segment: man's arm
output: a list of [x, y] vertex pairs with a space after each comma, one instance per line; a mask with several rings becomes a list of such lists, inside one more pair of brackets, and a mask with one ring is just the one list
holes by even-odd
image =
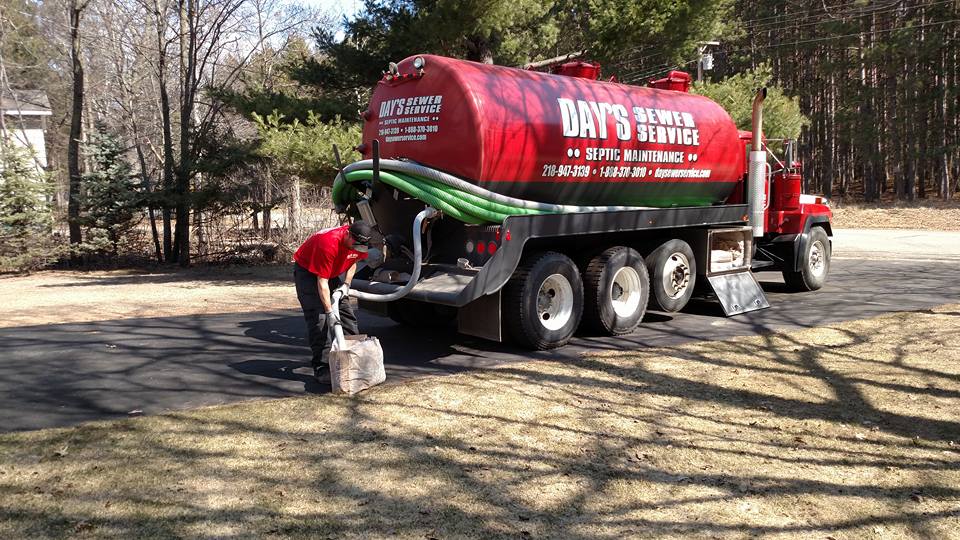
[[331, 298], [331, 293], [329, 287], [329, 280], [318, 276], [317, 279], [319, 294], [325, 313], [329, 313], [332, 311]]
[[344, 284], [349, 288], [355, 273], [357, 269], [357, 264], [355, 263], [347, 270], [346, 274]]

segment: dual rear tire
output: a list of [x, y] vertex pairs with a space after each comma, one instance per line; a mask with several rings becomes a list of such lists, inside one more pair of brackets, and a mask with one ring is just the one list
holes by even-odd
[[586, 293], [586, 303], [584, 317], [584, 323], [592, 330], [612, 335], [623, 335], [631, 332], [638, 326], [646, 311], [650, 289], [650, 281], [643, 257], [634, 249], [623, 246], [616, 246], [608, 249], [589, 260], [583, 271]]
[[663, 243], [647, 255], [646, 263], [651, 283], [650, 308], [666, 312], [677, 312], [684, 308], [690, 300], [693, 294], [697, 273], [695, 256], [692, 249], [687, 242], [679, 239], [672, 239]]
[[656, 248], [646, 259], [634, 249], [626, 246], [615, 246], [583, 261], [580, 269], [567, 255], [554, 251], [533, 252], [524, 257], [504, 289], [502, 312], [506, 330], [517, 343], [533, 349], [546, 350], [563, 346], [568, 342], [581, 324], [590, 330], [610, 335], [621, 335], [631, 333], [643, 319], [648, 305], [666, 311], [680, 311], [692, 296], [696, 271], [694, 255], [688, 244], [680, 240], [670, 240]]
[[538, 350], [552, 349], [565, 345], [579, 326], [584, 304], [584, 289], [580, 274], [575, 264], [564, 254], [549, 251], [530, 254], [523, 259], [504, 289], [503, 306], [504, 324], [511, 335], [519, 344]]
[[628, 334], [635, 329], [645, 315], [650, 289], [650, 283], [643, 257], [634, 249], [617, 245], [589, 259], [581, 269], [566, 255], [555, 252], [534, 253], [523, 259], [505, 288], [503, 310], [505, 326], [515, 341], [527, 347], [540, 350], [551, 349], [566, 345], [581, 323], [592, 330], [612, 335]]

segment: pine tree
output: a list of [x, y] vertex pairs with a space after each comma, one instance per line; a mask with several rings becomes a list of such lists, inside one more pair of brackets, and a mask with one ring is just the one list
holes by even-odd
[[752, 119], [752, 104], [757, 88], [768, 87], [767, 97], [764, 102], [763, 129], [765, 137], [769, 139], [797, 139], [805, 126], [809, 125], [809, 121], [800, 111], [799, 99], [785, 95], [781, 88], [772, 85], [772, 70], [768, 64], [761, 64], [755, 69], [746, 71], [717, 82], [694, 83], [692, 91], [697, 94], [707, 96], [724, 107], [741, 130], [750, 130]]
[[140, 218], [139, 210], [144, 206], [145, 199], [140, 190], [140, 185], [129, 163], [124, 157], [124, 150], [118, 137], [101, 128], [91, 136], [85, 150], [93, 169], [82, 177], [84, 191], [81, 198], [81, 223], [87, 228], [85, 232], [84, 251], [106, 253], [118, 256], [121, 242], [132, 233]]
[[0, 272], [23, 271], [37, 269], [57, 260], [60, 254], [52, 234], [52, 213], [48, 200], [51, 186], [46, 175], [39, 169], [27, 150], [8, 141], [0, 143]]

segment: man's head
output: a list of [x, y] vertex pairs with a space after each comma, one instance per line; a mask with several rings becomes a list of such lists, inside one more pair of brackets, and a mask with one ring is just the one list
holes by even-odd
[[350, 225], [348, 238], [350, 239], [350, 247], [356, 251], [363, 252], [367, 252], [371, 241], [372, 229], [369, 224], [362, 220], [357, 220]]

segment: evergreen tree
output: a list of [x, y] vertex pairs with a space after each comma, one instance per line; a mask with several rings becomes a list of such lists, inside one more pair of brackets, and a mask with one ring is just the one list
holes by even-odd
[[283, 116], [276, 112], [266, 117], [254, 116], [262, 142], [257, 152], [262, 156], [271, 159], [278, 170], [314, 183], [331, 184], [337, 172], [332, 146], [337, 144], [343, 163], [350, 163], [361, 156], [353, 148], [361, 142], [361, 132], [359, 125], [346, 123], [337, 118], [330, 122], [322, 122], [318, 116], [310, 113], [306, 122], [295, 121], [288, 123]]
[[800, 99], [801, 111], [811, 119], [800, 138], [799, 153], [814, 190], [830, 195], [849, 196], [875, 201], [887, 194], [905, 200], [933, 195], [950, 198], [960, 185], [960, 91], [960, 3], [936, 1], [877, 2], [834, 0], [802, 3], [785, 0], [736, 0], [733, 19], [739, 29], [716, 50], [718, 75], [738, 73], [761, 62], [769, 63], [775, 83]]
[[264, 118], [276, 111], [289, 123], [295, 119], [305, 123], [310, 111], [325, 121], [330, 121], [338, 116], [355, 119], [361, 106], [355, 94], [346, 93], [336, 88], [326, 88], [315, 85], [312, 81], [299, 81], [295, 76], [303, 71], [305, 66], [313, 62], [310, 47], [304, 39], [292, 39], [279, 50], [267, 49], [252, 56], [249, 64], [256, 67], [270, 65], [270, 69], [265, 68], [247, 70], [242, 77], [240, 88], [223, 88], [211, 90], [211, 94], [250, 120], [256, 114]]
[[21, 271], [37, 269], [57, 260], [60, 254], [52, 235], [52, 211], [47, 201], [51, 188], [46, 175], [38, 168], [35, 161], [27, 150], [8, 141], [1, 141], [0, 146], [0, 272]]
[[785, 95], [781, 88], [772, 85], [772, 70], [768, 64], [762, 64], [755, 69], [747, 70], [718, 82], [693, 83], [692, 91], [710, 98], [720, 104], [729, 113], [739, 129], [750, 130], [752, 125], [752, 105], [757, 89], [761, 87], [768, 87], [767, 96], [763, 104], [763, 132], [766, 139], [796, 139], [801, 135], [801, 131], [810, 122], [801, 112], [798, 98]]
[[118, 137], [105, 131], [101, 126], [91, 137], [84, 149], [91, 163], [91, 171], [83, 176], [83, 192], [81, 200], [81, 222], [86, 228], [84, 246], [85, 251], [106, 253], [115, 256], [119, 253], [120, 243], [131, 234], [140, 219], [139, 210], [144, 206], [144, 198], [140, 191], [139, 181], [134, 175], [131, 166], [124, 157], [124, 149]]
[[[316, 29], [315, 34], [320, 54], [292, 73], [301, 83], [323, 89], [331, 95], [338, 95], [346, 103], [355, 104], [357, 92], [365, 95], [377, 81], [389, 63], [417, 53], [436, 54], [502, 65], [518, 65], [534, 59], [557, 54], [557, 45], [577, 29], [570, 25], [566, 36], [561, 31], [570, 12], [565, 0], [367, 0], [363, 11], [355, 18], [345, 22], [345, 38], [339, 39], [334, 29]], [[344, 111], [344, 118], [352, 117]]]
[[688, 69], [695, 65], [697, 41], [718, 39], [729, 27], [728, 17], [734, 0], [571, 0], [570, 4], [578, 16], [573, 18], [580, 28], [584, 48], [588, 49], [591, 57], [606, 63], [607, 71], [631, 82], [645, 82], [644, 78], [652, 74], [658, 75], [673, 66]]

